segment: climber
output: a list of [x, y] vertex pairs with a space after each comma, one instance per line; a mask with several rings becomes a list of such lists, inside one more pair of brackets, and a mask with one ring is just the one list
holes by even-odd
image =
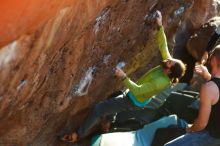
[[109, 115], [116, 114], [114, 113], [125, 111], [131, 111], [137, 109], [141, 109], [147, 106], [151, 99], [151, 97], [162, 91], [171, 85], [178, 82], [179, 79], [184, 75], [185, 71], [185, 66], [181, 60], [176, 59], [172, 58], [168, 50], [165, 33], [164, 34], [164, 29], [162, 25], [162, 17], [161, 13], [157, 10], [156, 24], [158, 28], [157, 36], [157, 40], [159, 44], [159, 49], [163, 59], [162, 63], [143, 75], [136, 83], [130, 80], [124, 71], [118, 68], [115, 71], [115, 75], [122, 80], [124, 84], [128, 89], [121, 94], [116, 97], [111, 98], [99, 103], [93, 108], [84, 122], [77, 131], [69, 134], [64, 135], [60, 140], [71, 142], [75, 142], [80, 139], [81, 139], [91, 133], [91, 129], [97, 124], [104, 118]]

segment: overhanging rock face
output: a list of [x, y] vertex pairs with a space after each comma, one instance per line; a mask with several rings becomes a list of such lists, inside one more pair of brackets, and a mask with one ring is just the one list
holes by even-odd
[[[121, 64], [125, 64], [125, 70], [129, 75], [135, 79], [145, 70], [159, 63], [161, 59], [157, 47], [154, 37], [155, 35], [154, 24], [150, 21], [155, 10], [160, 10], [163, 15], [163, 21], [167, 36], [170, 48], [174, 46], [173, 39], [175, 35], [184, 34], [184, 32], [191, 33], [210, 18], [218, 13], [218, 9], [217, 1], [205, 0], [192, 1], [188, 0], [167, 1], [143, 0], [77, 0], [52, 3], [46, 3], [42, 2], [42, 7], [45, 7], [45, 16], [41, 14], [43, 11], [34, 11], [29, 15], [24, 15], [24, 21], [19, 21], [18, 25], [12, 24], [18, 28], [10, 34], [5, 26], [5, 30], [1, 28], [1, 32], [7, 31], [7, 39], [1, 35], [0, 41], [1, 45], [9, 43], [0, 49], [0, 145], [35, 146], [63, 146], [67, 144], [60, 142], [55, 138], [58, 133], [74, 129], [82, 122], [89, 108], [99, 101], [104, 99], [113, 91], [120, 88], [121, 82], [116, 80], [113, 74], [114, 67]], [[22, 12], [25, 14], [33, 9], [26, 9]], [[33, 20], [29, 17], [35, 18], [36, 15], [42, 16]], [[27, 7], [33, 3], [26, 3]], [[183, 33], [175, 34], [181, 30]], [[211, 4], [216, 4], [215, 9]], [[197, 17], [201, 19], [193, 19]], [[47, 13], [51, 14], [46, 16]]]

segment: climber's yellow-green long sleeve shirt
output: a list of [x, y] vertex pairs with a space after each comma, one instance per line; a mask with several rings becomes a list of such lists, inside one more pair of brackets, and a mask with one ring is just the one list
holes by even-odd
[[[124, 85], [129, 89], [128, 94], [128, 95], [130, 98], [134, 103], [136, 105], [140, 107], [143, 107], [150, 101], [151, 97], [157, 94], [162, 91], [166, 88], [171, 85], [171, 82], [169, 77], [165, 74], [161, 65], [158, 65], [143, 75], [136, 83], [131, 80], [127, 77], [123, 80]], [[168, 49], [167, 44], [166, 36], [165, 35], [163, 26], [162, 25], [156, 35], [158, 44], [159, 44], [159, 49], [163, 59], [164, 60], [165, 60], [172, 57], [171, 56]]]

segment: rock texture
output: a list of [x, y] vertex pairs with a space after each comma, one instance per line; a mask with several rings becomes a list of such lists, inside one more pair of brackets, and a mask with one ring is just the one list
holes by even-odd
[[20, 1], [18, 0], [14, 0], [12, 1], [2, 1], [0, 7], [0, 8], [2, 12], [0, 15], [1, 20], [0, 35], [1, 33], [0, 40], [0, 46], [6, 45], [6, 44], [14, 39], [16, 39], [21, 35], [25, 33], [30, 33], [37, 29], [40, 26], [44, 24], [47, 20], [53, 16], [62, 8], [73, 3], [75, 3], [69, 0], [64, 0], [61, 2], [59, 1], [41, 0], [36, 1], [32, 0], [33, 1], [25, 0]]
[[[67, 132], [78, 127], [83, 120], [89, 108], [99, 101], [104, 99], [113, 91], [120, 88], [120, 81], [116, 80], [113, 75], [113, 68], [121, 64], [126, 64], [125, 71], [135, 79], [138, 77], [146, 70], [160, 62], [159, 52], [154, 38], [155, 34], [154, 26], [151, 21], [155, 10], [159, 10], [162, 12], [164, 25], [168, 39], [169, 47], [173, 48], [176, 39], [174, 54], [178, 57], [184, 56], [187, 52], [185, 46], [191, 34], [210, 18], [218, 14], [218, 1], [206, 0], [178, 0], [174, 1], [152, 0], [82, 0], [45, 2], [40, 0], [34, 3], [24, 1], [26, 7], [14, 4], [16, 8], [12, 14], [19, 12], [19, 16], [24, 16], [24, 19], [20, 18], [19, 21], [9, 21], [4, 24], [13, 26], [13, 28], [1, 26], [0, 33], [1, 31], [0, 45], [10, 43], [0, 49], [0, 146], [63, 146], [68, 145], [57, 140], [57, 134]], [[10, 9], [8, 9], [6, 15], [10, 14]], [[15, 15], [13, 18], [19, 19]]]

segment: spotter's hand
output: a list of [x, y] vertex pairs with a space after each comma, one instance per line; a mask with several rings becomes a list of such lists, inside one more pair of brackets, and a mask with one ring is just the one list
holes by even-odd
[[195, 72], [201, 76], [205, 79], [207, 80], [211, 79], [211, 75], [208, 70], [207, 67], [201, 64], [197, 64], [195, 67]]

